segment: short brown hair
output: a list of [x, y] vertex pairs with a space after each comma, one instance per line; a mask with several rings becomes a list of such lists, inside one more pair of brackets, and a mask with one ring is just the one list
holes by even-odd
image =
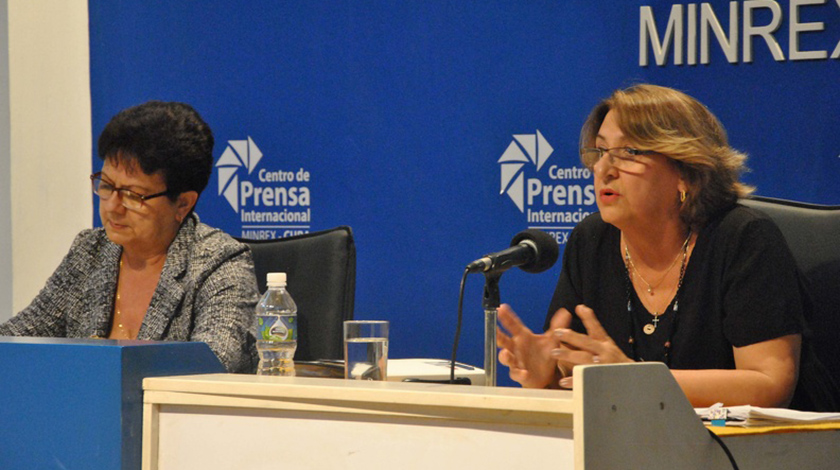
[[602, 101], [593, 109], [582, 128], [580, 138], [580, 147], [593, 147], [595, 139], [606, 115], [611, 110], [615, 112], [618, 126], [629, 141], [645, 150], [652, 150], [665, 156], [675, 164], [688, 187], [685, 202], [681, 204], [680, 217], [690, 227], [698, 229], [707, 223], [716, 213], [733, 205], [737, 200], [750, 194], [755, 189], [739, 181], [740, 175], [747, 170], [745, 163], [747, 156], [729, 146], [726, 131], [715, 115], [697, 100], [679, 91], [670, 88], [647, 84], [640, 84], [628, 88], [615, 91], [610, 97]]

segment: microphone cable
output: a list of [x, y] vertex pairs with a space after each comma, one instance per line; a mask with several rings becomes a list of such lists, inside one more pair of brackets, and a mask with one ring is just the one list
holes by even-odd
[[707, 430], [711, 436], [723, 450], [728, 458], [731, 465], [734, 470], [740, 470], [734, 458], [729, 449], [719, 436], [716, 435], [711, 429], [707, 429]]
[[460, 287], [458, 304], [457, 321], [453, 347], [450, 368], [450, 384], [455, 384], [455, 369], [457, 352], [462, 323], [463, 309], [463, 303], [465, 287], [465, 282], [470, 271], [467, 267], [465, 270], [461, 280]]

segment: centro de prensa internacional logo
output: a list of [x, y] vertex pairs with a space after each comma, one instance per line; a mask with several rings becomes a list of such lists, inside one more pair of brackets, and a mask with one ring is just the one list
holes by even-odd
[[524, 216], [528, 228], [546, 231], [561, 244], [565, 243], [574, 226], [595, 210], [595, 194], [591, 171], [577, 159], [564, 163], [562, 155], [554, 158], [552, 163], [546, 164], [555, 151], [540, 131], [536, 130], [535, 134], [514, 134], [513, 139], [497, 162], [500, 166], [501, 178], [501, 187], [500, 194], [506, 194]]
[[239, 212], [239, 171], [243, 168], [247, 169], [247, 173], [251, 174], [264, 155], [249, 136], [246, 140], [230, 140], [227, 147], [215, 165], [218, 169], [218, 194], [223, 195], [235, 212]]
[[535, 134], [513, 134], [513, 139], [499, 160], [501, 175], [501, 185], [500, 194], [506, 193], [521, 212], [524, 212], [526, 187], [525, 180], [525, 165], [534, 165], [538, 173], [554, 150], [541, 133], [537, 129]]

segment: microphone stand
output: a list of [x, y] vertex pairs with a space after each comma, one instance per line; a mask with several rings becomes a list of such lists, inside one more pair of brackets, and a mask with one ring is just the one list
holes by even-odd
[[485, 345], [484, 356], [485, 386], [494, 387], [498, 384], [496, 375], [497, 365], [496, 346], [497, 318], [500, 301], [499, 281], [503, 271], [491, 272], [485, 272], [485, 283], [483, 299], [483, 305], [485, 316]]

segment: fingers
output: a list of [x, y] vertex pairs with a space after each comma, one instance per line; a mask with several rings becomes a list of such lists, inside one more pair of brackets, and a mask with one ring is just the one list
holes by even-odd
[[[561, 348], [552, 350], [552, 357], [570, 362], [574, 364], [590, 364], [599, 362], [601, 358], [614, 344], [598, 320], [593, 310], [585, 305], [581, 304], [576, 306], [575, 312], [581, 320], [587, 332], [586, 334], [576, 332], [568, 328], [556, 328], [552, 335], [561, 342]], [[569, 323], [571, 320], [571, 315], [569, 315]], [[562, 321], [558, 319], [558, 325]], [[558, 311], [557, 316], [562, 312]], [[569, 313], [564, 310], [565, 314]]]
[[573, 376], [568, 376], [561, 379], [560, 378], [559, 384], [559, 388], [569, 390], [573, 389]]
[[572, 316], [570, 312], [565, 308], [561, 308], [555, 312], [550, 322], [550, 329], [567, 328], [571, 327]]
[[566, 329], [559, 329], [554, 332], [554, 336], [561, 342], [562, 346], [551, 351], [551, 356], [555, 359], [577, 364], [620, 363], [633, 362], [615, 343], [609, 336], [602, 340], [595, 339], [591, 336]]
[[498, 314], [497, 319], [506, 332], [507, 331], [510, 337], [514, 337], [523, 333], [529, 333], [532, 331], [527, 328], [521, 320], [511, 308], [508, 304], [501, 304], [497, 312]]
[[505, 333], [502, 329], [497, 327], [496, 332], [496, 346], [501, 349], [506, 350], [515, 351], [517, 348], [517, 342], [516, 338], [510, 336]]
[[[569, 352], [578, 351], [582, 351], [589, 355], [600, 353], [600, 348], [602, 341], [594, 338], [590, 335], [576, 332], [570, 329], [561, 328], [553, 331], [552, 335], [555, 340], [560, 342], [562, 349]], [[589, 361], [581, 361], [586, 364]], [[578, 354], [576, 357], [580, 357]]]
[[554, 374], [555, 361], [550, 358], [549, 351], [558, 344], [550, 333], [534, 334], [513, 311], [509, 305], [503, 304], [498, 308], [498, 319], [499, 325], [497, 329], [496, 344], [501, 348], [498, 354], [499, 363], [508, 367], [511, 379], [528, 388], [540, 388], [551, 384]]
[[589, 351], [572, 349], [566, 347], [562, 347], [551, 350], [551, 357], [558, 361], [575, 365], [580, 365], [595, 364], [600, 362], [600, 355], [594, 353]]
[[512, 345], [512, 339], [504, 333], [501, 328], [496, 328], [496, 346], [500, 348], [507, 348], [509, 349]]
[[515, 357], [508, 349], [504, 349], [499, 352], [498, 357], [499, 363], [505, 366], [509, 367], [513, 367], [516, 363]]
[[496, 345], [499, 349], [498, 358], [500, 363], [508, 367], [520, 367], [519, 361], [517, 360], [516, 349], [516, 344], [514, 339], [504, 333], [501, 328], [497, 328], [496, 335]]
[[589, 336], [595, 339], [601, 340], [609, 338], [609, 336], [604, 329], [598, 320], [593, 310], [585, 305], [581, 304], [576, 306], [575, 312], [582, 322]]

